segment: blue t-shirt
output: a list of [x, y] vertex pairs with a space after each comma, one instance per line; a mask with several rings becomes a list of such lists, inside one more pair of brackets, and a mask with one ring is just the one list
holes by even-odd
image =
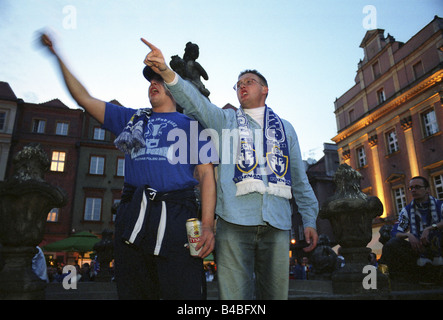
[[[159, 192], [165, 192], [193, 187], [199, 183], [194, 177], [194, 171], [196, 164], [217, 163], [218, 159], [215, 147], [212, 142], [199, 123], [185, 115], [177, 112], [167, 113], [161, 113], [153, 112], [143, 129], [146, 147], [141, 149], [137, 153], [125, 154], [125, 182], [136, 187], [147, 185]], [[137, 110], [106, 103], [105, 117], [103, 127], [117, 136], [121, 133], [131, 118]]]

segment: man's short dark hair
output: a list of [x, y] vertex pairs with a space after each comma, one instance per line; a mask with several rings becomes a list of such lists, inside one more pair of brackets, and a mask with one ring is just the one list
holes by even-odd
[[249, 73], [257, 75], [261, 80], [263, 82], [262, 84], [267, 87], [268, 87], [268, 84], [266, 79], [261, 73], [254, 69], [253, 70], [249, 69], [248, 69], [241, 72], [238, 77], [239, 78], [245, 74]]
[[424, 187], [426, 187], [426, 188], [430, 186], [429, 182], [425, 177], [421, 176], [416, 176], [412, 178], [411, 179], [411, 180], [415, 180], [420, 179], [423, 181]]

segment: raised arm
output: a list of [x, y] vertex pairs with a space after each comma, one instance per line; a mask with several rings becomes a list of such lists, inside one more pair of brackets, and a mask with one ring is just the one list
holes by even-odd
[[141, 38], [142, 42], [152, 50], [147, 55], [144, 61], [144, 63], [161, 76], [176, 101], [184, 110], [187, 115], [197, 120], [206, 128], [211, 128], [221, 132], [232, 118], [227, 114], [229, 113], [213, 104], [204, 96], [200, 93], [198, 89], [188, 81], [185, 81], [167, 66], [162, 51], [146, 40]]
[[98, 121], [103, 124], [104, 120], [105, 109], [106, 103], [102, 101], [91, 96], [84, 86], [77, 79], [68, 68], [56, 50], [54, 46], [53, 42], [48, 35], [42, 33], [41, 40], [42, 44], [48, 48], [52, 55], [56, 57], [65, 83], [71, 95], [76, 102], [81, 106], [92, 116]]
[[170, 83], [174, 81], [175, 77], [175, 72], [168, 67], [166, 63], [163, 55], [160, 49], [155, 46], [143, 38], [141, 38], [141, 41], [148, 46], [151, 50], [147, 55], [144, 61], [144, 63], [161, 76], [165, 82]]

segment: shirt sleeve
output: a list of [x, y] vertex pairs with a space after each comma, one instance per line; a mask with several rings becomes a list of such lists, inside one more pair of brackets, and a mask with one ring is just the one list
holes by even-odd
[[288, 121], [284, 121], [285, 132], [289, 140], [290, 163], [291, 171], [292, 189], [295, 200], [302, 218], [304, 227], [310, 227], [316, 229], [316, 221], [318, 214], [319, 208], [317, 199], [307, 177], [304, 164], [302, 158], [297, 135], [293, 127]]
[[176, 77], [172, 83], [165, 83], [176, 101], [184, 110], [184, 113], [192, 118], [198, 120], [201, 125], [206, 128], [211, 128], [219, 132], [221, 132], [225, 127], [228, 121], [226, 115], [227, 115], [227, 111], [220, 108], [213, 104], [204, 96], [199, 92], [197, 88], [188, 81], [186, 81], [176, 74]]
[[104, 122], [102, 128], [110, 131], [115, 135], [119, 135], [123, 130], [126, 126], [129, 121], [136, 111], [137, 110], [115, 105], [110, 103], [106, 103], [105, 114]]

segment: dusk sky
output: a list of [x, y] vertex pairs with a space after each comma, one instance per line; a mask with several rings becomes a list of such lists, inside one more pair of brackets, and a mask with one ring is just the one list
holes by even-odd
[[319, 159], [322, 155], [323, 143], [330, 142], [337, 133], [333, 102], [354, 85], [358, 61], [364, 57], [360, 44], [367, 31], [376, 28], [383, 29], [398, 41], [405, 42], [434, 19], [435, 14], [443, 18], [443, 1], [439, 0], [323, 0], [311, 1], [289, 0], [262, 1], [236, 0], [164, 0], [160, 1], [142, 0], [123, 1], [119, 0], [0, 0], [0, 81], [8, 82], [18, 98], [34, 103], [41, 103], [58, 98], [71, 109], [78, 107], [65, 88], [55, 63], [36, 43], [36, 31], [51, 30], [68, 65], [93, 96], [106, 101], [115, 99], [125, 106], [134, 108], [149, 107], [148, 82], [142, 77], [143, 61], [149, 50], [140, 40], [142, 36], [161, 49], [167, 59], [174, 55], [183, 56], [185, 45], [189, 40], [200, 46], [199, 62], [209, 75], [209, 81], [202, 81], [211, 92], [210, 100], [221, 108], [228, 103], [239, 106], [233, 86], [242, 70], [255, 68], [267, 78], [270, 90], [267, 103], [279, 115], [291, 122], [298, 134], [303, 157]]

